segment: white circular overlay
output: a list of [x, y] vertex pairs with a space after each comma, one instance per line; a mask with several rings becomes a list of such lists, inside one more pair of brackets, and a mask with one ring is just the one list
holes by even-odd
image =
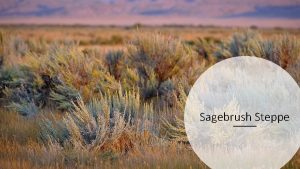
[[193, 149], [200, 159], [212, 169], [278, 169], [285, 165], [296, 153], [300, 144], [300, 93], [299, 86], [287, 72], [277, 65], [271, 62], [261, 58], [244, 56], [227, 59], [214, 65], [202, 74], [195, 83], [190, 92], [186, 103], [184, 119], [187, 136]]

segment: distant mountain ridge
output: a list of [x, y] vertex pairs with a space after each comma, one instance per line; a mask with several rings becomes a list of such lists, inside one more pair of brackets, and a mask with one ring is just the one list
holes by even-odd
[[299, 23], [300, 17], [300, 0], [167, 0], [169, 1], [163, 0], [63, 0], [59, 1], [49, 0], [9, 0], [0, 2], [0, 21], [27, 21], [27, 17], [32, 19], [30, 20], [39, 19], [57, 18], [62, 19], [77, 19], [81, 21], [83, 18], [88, 19], [107, 18], [105, 19], [125, 17], [130, 21], [134, 18], [148, 17], [160, 19], [171, 17], [209, 19], [233, 19], [237, 18], [268, 19], [294, 20]]

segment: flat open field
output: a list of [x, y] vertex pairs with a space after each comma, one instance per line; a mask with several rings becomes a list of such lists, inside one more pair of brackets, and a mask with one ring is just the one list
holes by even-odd
[[[0, 169], [37, 168], [180, 168], [208, 168], [199, 159], [190, 147], [184, 130], [183, 117], [185, 101], [191, 87], [200, 74], [212, 65], [227, 58], [244, 55], [265, 58], [277, 64], [290, 73], [297, 83], [300, 84], [300, 29], [262, 29], [254, 27], [250, 29], [239, 28], [172, 26], [152, 26], [134, 25], [129, 27], [99, 26], [53, 26], [1, 25], [0, 30]], [[300, 169], [300, 151], [292, 159], [283, 169]]]

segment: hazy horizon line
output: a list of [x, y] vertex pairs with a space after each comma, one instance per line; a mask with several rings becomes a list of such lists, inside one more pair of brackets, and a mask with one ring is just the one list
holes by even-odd
[[267, 18], [241, 18], [243, 17], [235, 18], [206, 18], [186, 17], [178, 16], [166, 17], [162, 17], [136, 16], [125, 16], [121, 17], [111, 17], [107, 18], [103, 17], [93, 18], [63, 18], [49, 17], [43, 18], [43, 17], [7, 18], [0, 18], [0, 24], [3, 25], [19, 25], [17, 24], [24, 25], [80, 25], [95, 26], [99, 25], [108, 26], [129, 26], [137, 24], [152, 26], [174, 25], [199, 26], [205, 26], [228, 27], [249, 27], [272, 28], [278, 27], [283, 28], [300, 28], [300, 19], [289, 19]]

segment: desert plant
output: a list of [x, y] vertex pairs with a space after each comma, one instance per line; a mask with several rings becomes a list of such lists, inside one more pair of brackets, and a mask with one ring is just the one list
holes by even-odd
[[193, 45], [192, 45], [194, 49], [198, 54], [200, 56], [203, 58], [212, 62], [215, 63], [215, 57], [213, 57], [213, 54], [217, 48], [217, 46], [221, 44], [223, 42], [219, 40], [212, 37], [205, 37], [203, 38], [198, 38], [194, 41]]
[[32, 101], [22, 100], [18, 102], [13, 102], [8, 106], [11, 108], [22, 115], [23, 116], [31, 116], [36, 115], [39, 111], [39, 107]]
[[109, 45], [110, 44], [114, 44], [112, 45], [121, 44], [124, 42], [124, 41], [122, 36], [118, 35], [112, 35], [110, 41]]
[[11, 42], [10, 47], [12, 53], [11, 53], [12, 55], [21, 56], [25, 56], [25, 55], [28, 51], [28, 46], [26, 42], [24, 41], [25, 40], [19, 37], [10, 37], [13, 38], [9, 41]]
[[[149, 106], [141, 104], [139, 100], [139, 94], [132, 92], [123, 93], [120, 89], [119, 92], [98, 98], [99, 99], [94, 99], [88, 104], [84, 104], [83, 100], [79, 98], [77, 102], [73, 104], [74, 109], [68, 112], [60, 123], [54, 122], [54, 123], [47, 119], [41, 124], [42, 126], [41, 138], [46, 143], [50, 141], [53, 142], [59, 142], [63, 146], [69, 145], [75, 148], [84, 149], [91, 151], [101, 151], [106, 150], [121, 151], [127, 151], [133, 147], [135, 141], [134, 139], [141, 131], [136, 129], [140, 119], [147, 120], [144, 116], [148, 111], [152, 114], [151, 109]], [[143, 131], [147, 129], [143, 127]], [[135, 131], [137, 135], [134, 135]], [[63, 133], [59, 131], [64, 131]]]
[[300, 59], [300, 44], [299, 40], [295, 37], [288, 35], [280, 35], [276, 40], [276, 44], [275, 55], [271, 60], [278, 64], [283, 68], [285, 69], [292, 64], [298, 62], [296, 61]]
[[[1, 100], [6, 104], [11, 106], [7, 106], [19, 112], [23, 115], [29, 115], [38, 111], [38, 107], [43, 107], [49, 105], [51, 99], [57, 109], [64, 110], [71, 108], [72, 104], [79, 95], [79, 93], [74, 89], [66, 85], [54, 77], [52, 78], [46, 75], [42, 75], [41, 80], [41, 84], [39, 84], [38, 79], [39, 76], [36, 76], [34, 72], [27, 67], [23, 66], [17, 66], [13, 67], [0, 70], [0, 92]], [[27, 113], [24, 110], [32, 111]]]
[[65, 85], [57, 85], [51, 90], [50, 94], [50, 98], [54, 103], [55, 104], [57, 109], [62, 110], [70, 110], [74, 108], [74, 101], [75, 103], [77, 102], [77, 98], [81, 96], [80, 95], [79, 92], [75, 89], [67, 86]]
[[274, 48], [271, 47], [273, 47], [271, 43], [270, 42], [266, 43], [262, 40], [261, 36], [257, 33], [252, 31], [248, 31], [246, 32], [234, 34], [231, 40], [228, 45], [229, 46], [225, 45], [220, 46], [220, 49], [214, 54], [219, 58], [224, 58], [240, 56], [249, 56], [266, 57], [264, 56], [271, 54], [268, 52]]
[[185, 106], [185, 102], [187, 98], [187, 95], [182, 85], [180, 85], [179, 88], [179, 95], [177, 100], [175, 100], [174, 107], [174, 108], [167, 111], [177, 111], [177, 113], [172, 113], [173, 115], [173, 117], [168, 116], [163, 119], [162, 120], [163, 129], [165, 130], [165, 134], [167, 137], [168, 138], [175, 141], [184, 143], [188, 143], [188, 141], [185, 130], [183, 118], [183, 114]]
[[45, 39], [41, 38], [40, 38], [36, 40], [35, 39], [31, 39], [27, 40], [28, 51], [31, 53], [40, 54], [38, 55], [44, 54], [46, 53], [49, 47], [49, 45], [46, 41]]
[[295, 80], [298, 84], [299, 86], [300, 84], [300, 75], [299, 71], [300, 67], [300, 58], [298, 58], [298, 59], [289, 64], [287, 68], [286, 67], [287, 72], [291, 73], [290, 74]]
[[37, 85], [33, 82], [35, 78], [32, 71], [25, 67], [12, 67], [10, 68], [5, 68], [0, 70], [0, 95], [2, 103], [6, 105], [7, 107], [12, 108], [16, 111], [25, 116], [34, 114], [39, 111], [38, 110], [38, 105], [41, 103], [38, 98], [39, 97], [39, 93], [37, 89]]
[[163, 125], [166, 131], [166, 134], [169, 139], [178, 142], [184, 143], [188, 143], [188, 138], [187, 138], [185, 129], [184, 122], [183, 120], [178, 118], [179, 117], [175, 117], [172, 123], [166, 120], [163, 120]]
[[175, 75], [179, 75], [184, 72], [184, 68], [187, 68], [189, 61], [196, 55], [191, 48], [183, 44], [180, 40], [169, 37], [160, 36], [158, 33], [154, 35], [142, 35], [137, 37], [136, 40], [132, 41], [128, 47], [129, 57], [131, 60], [133, 66], [138, 67], [145, 66], [149, 66], [153, 68], [156, 74], [159, 81], [163, 81]]
[[[197, 72], [198, 73], [203, 71], [206, 65], [201, 58], [202, 56], [197, 55], [195, 51], [189, 46], [184, 44], [178, 39], [172, 37], [162, 36], [158, 34], [150, 35], [140, 35], [130, 43], [127, 48], [128, 52], [127, 62], [130, 67], [130, 69], [137, 73], [139, 81], [138, 86], [144, 99], [148, 100], [157, 97], [162, 91], [165, 84], [169, 79], [173, 79], [175, 81], [185, 76], [189, 77], [188, 78], [188, 82], [192, 84], [198, 76]], [[123, 74], [122, 79], [129, 76]]]
[[86, 100], [94, 94], [97, 93], [104, 93], [110, 90], [118, 90], [119, 86], [119, 82], [109, 72], [105, 67], [101, 59], [96, 58], [96, 54], [92, 51], [91, 52], [83, 51], [78, 50], [77, 45], [72, 43], [61, 46], [55, 45], [50, 48], [48, 53], [39, 57], [39, 60], [33, 59], [37, 57], [35, 55], [27, 56], [33, 58], [28, 66], [31, 66], [32, 69], [40, 75], [47, 75], [52, 79], [58, 77], [65, 83], [65, 85], [75, 89], [79, 91], [84, 100]]
[[133, 89], [133, 88], [138, 86], [140, 82], [140, 77], [138, 72], [137, 69], [126, 67], [128, 68], [124, 68], [121, 74], [121, 82], [123, 89], [128, 90]]
[[159, 82], [157, 78], [157, 76], [153, 69], [154, 68], [148, 67], [140, 67], [138, 70], [140, 76], [140, 80], [141, 79], [139, 84], [141, 89], [143, 98], [146, 99], [147, 99], [158, 96], [158, 92]]
[[4, 33], [0, 31], [0, 70], [3, 66], [4, 64]]
[[112, 75], [117, 79], [119, 79], [120, 75], [121, 71], [120, 73], [120, 68], [121, 64], [120, 66], [122, 60], [121, 60], [124, 54], [124, 52], [122, 51], [111, 51], [107, 53], [105, 59], [106, 63], [108, 67], [109, 73]]
[[266, 40], [261, 37], [258, 33], [250, 31], [239, 34], [235, 34], [229, 44], [222, 44], [219, 48], [215, 53], [215, 56], [222, 59], [230, 57], [241, 56], [252, 56], [261, 57], [270, 60], [285, 69], [291, 64], [297, 62], [297, 59], [299, 59], [299, 52], [300, 54], [299, 48], [300, 44], [298, 40], [294, 37], [289, 35], [281, 35], [276, 38], [272, 40]]

